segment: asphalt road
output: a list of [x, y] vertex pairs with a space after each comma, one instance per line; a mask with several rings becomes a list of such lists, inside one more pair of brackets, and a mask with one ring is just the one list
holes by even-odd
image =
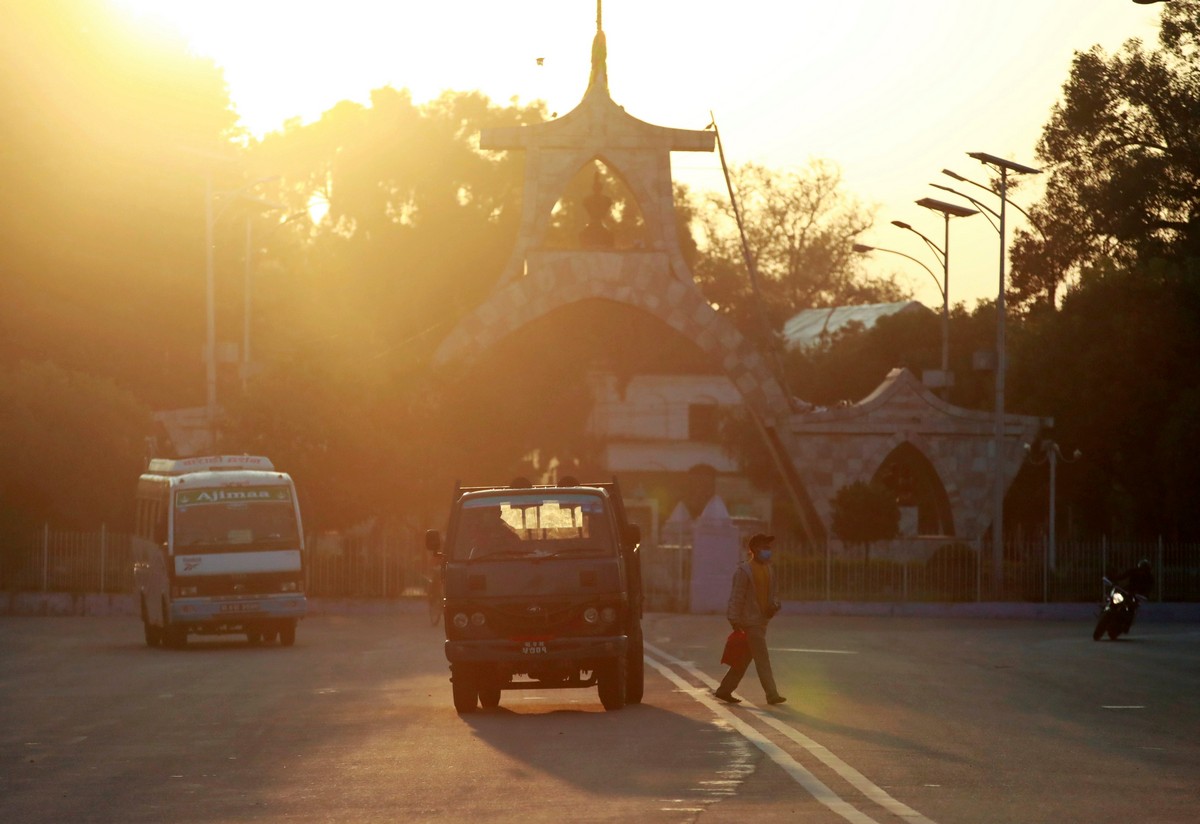
[[781, 616], [768, 633], [778, 680], [789, 703], [767, 709], [752, 669], [739, 692], [747, 701], [735, 708], [713, 701], [708, 692], [725, 670], [718, 662], [726, 628], [720, 616], [648, 615], [645, 703], [606, 714], [592, 690], [505, 692], [499, 709], [460, 718], [453, 710], [439, 630], [415, 615], [310, 618], [301, 625], [294, 648], [253, 647], [238, 638], [193, 642], [182, 651], [145, 648], [133, 618], [0, 618], [0, 822], [450, 821], [781, 822], [1093, 822], [1105, 820], [1195, 822], [1200, 798], [1200, 626], [1146, 624], [1118, 642], [1092, 642], [1088, 623]]

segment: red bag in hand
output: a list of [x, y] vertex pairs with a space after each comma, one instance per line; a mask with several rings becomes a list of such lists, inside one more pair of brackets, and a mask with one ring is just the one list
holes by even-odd
[[745, 630], [734, 630], [728, 636], [720, 663], [735, 667], [745, 666], [751, 659], [751, 653]]

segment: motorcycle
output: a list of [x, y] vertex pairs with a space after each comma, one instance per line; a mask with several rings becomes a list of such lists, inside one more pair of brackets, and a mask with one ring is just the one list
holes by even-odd
[[1103, 581], [1107, 588], [1102, 610], [1098, 618], [1093, 634], [1093, 640], [1098, 641], [1106, 632], [1110, 640], [1115, 640], [1122, 634], [1127, 634], [1131, 629], [1138, 606], [1140, 596], [1126, 590], [1104, 576]]

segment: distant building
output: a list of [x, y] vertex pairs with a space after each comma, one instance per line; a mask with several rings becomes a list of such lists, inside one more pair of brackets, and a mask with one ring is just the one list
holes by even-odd
[[792, 317], [783, 325], [783, 336], [788, 348], [801, 349], [820, 344], [837, 332], [853, 324], [860, 324], [864, 330], [872, 328], [881, 317], [905, 313], [931, 312], [929, 308], [916, 300], [820, 308], [803, 310]]

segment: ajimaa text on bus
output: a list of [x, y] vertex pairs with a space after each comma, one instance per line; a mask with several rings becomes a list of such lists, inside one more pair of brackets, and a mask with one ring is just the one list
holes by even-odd
[[189, 634], [245, 633], [250, 643], [278, 641], [287, 647], [294, 643], [297, 623], [305, 614], [303, 531], [296, 492], [291, 477], [275, 470], [269, 458], [250, 456], [215, 456], [180, 459], [153, 459], [138, 480], [134, 537], [134, 575], [146, 645], [185, 646]]

